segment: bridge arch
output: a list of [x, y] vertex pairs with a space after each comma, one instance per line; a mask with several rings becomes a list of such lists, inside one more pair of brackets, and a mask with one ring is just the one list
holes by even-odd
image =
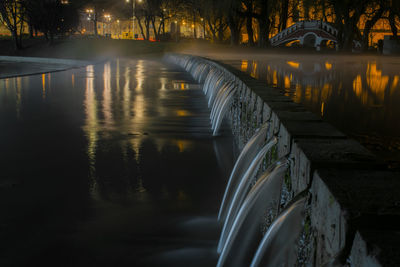
[[307, 47], [315, 47], [319, 45], [320, 43], [320, 37], [316, 34], [313, 32], [308, 32], [301, 38], [300, 39], [300, 44], [301, 44]]
[[315, 47], [318, 51], [321, 46], [329, 42], [337, 43], [338, 30], [334, 28], [331, 24], [321, 21], [300, 21], [288, 28], [280, 32], [270, 39], [271, 45], [274, 46], [281, 46], [299, 39], [300, 44], [306, 46], [311, 47]]

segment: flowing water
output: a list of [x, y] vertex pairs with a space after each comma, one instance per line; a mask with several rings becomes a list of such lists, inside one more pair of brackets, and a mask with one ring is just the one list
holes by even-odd
[[276, 203], [280, 195], [280, 189], [288, 166], [287, 161], [283, 161], [279, 164], [277, 164], [273, 170], [269, 169], [259, 177], [257, 183], [253, 186], [243, 202], [231, 228], [222, 249], [217, 266], [249, 266], [261, 238], [260, 225], [263, 217], [268, 209], [272, 207], [273, 203]]
[[305, 199], [301, 199], [291, 205], [290, 207], [277, 217], [264, 236], [252, 260], [251, 267], [272, 266], [293, 266], [296, 261], [296, 252], [294, 249], [296, 246], [296, 242], [302, 229], [302, 224], [304, 217], [304, 213]]
[[232, 201], [232, 198], [239, 184], [242, 177], [248, 169], [254, 158], [257, 154], [261, 146], [265, 141], [268, 128], [268, 124], [264, 124], [263, 126], [259, 128], [246, 144], [242, 150], [233, 168], [225, 190], [224, 196], [221, 205], [218, 217], [218, 220], [225, 221], [228, 210]]
[[259, 152], [252, 161], [249, 167], [241, 178], [236, 189], [235, 190], [232, 198], [230, 203], [227, 203], [229, 208], [227, 214], [221, 234], [220, 240], [218, 246], [218, 252], [221, 252], [225, 244], [229, 234], [232, 228], [244, 201], [247, 195], [251, 188], [251, 185], [256, 174], [259, 169], [261, 163], [264, 159], [267, 152], [276, 144], [277, 140], [274, 136]]
[[200, 87], [189, 75], [178, 68], [150, 60], [118, 60], [61, 72], [0, 80], [0, 266], [189, 266], [215, 266], [217, 260], [216, 249], [218, 231], [216, 215], [226, 182], [233, 164], [232, 140], [227, 129], [223, 137], [212, 138], [206, 99]]

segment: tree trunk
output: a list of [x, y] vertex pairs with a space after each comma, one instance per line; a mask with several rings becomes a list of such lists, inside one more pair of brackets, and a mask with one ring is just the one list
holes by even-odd
[[268, 5], [268, 1], [263, 1], [261, 6], [261, 10], [259, 15], [257, 18], [259, 26], [259, 47], [265, 47], [269, 46], [269, 37], [270, 31], [271, 21], [269, 18], [270, 14]]
[[230, 14], [228, 17], [228, 26], [230, 30], [231, 34], [231, 44], [232, 46], [236, 46], [239, 45], [240, 41], [240, 30], [241, 26], [239, 22], [238, 23], [238, 19], [236, 16], [235, 18], [233, 14]]
[[262, 18], [258, 20], [259, 24], [259, 47], [268, 47], [269, 45], [269, 39], [270, 27], [270, 23], [269, 19]]
[[363, 32], [362, 39], [362, 50], [364, 51], [368, 50], [369, 44], [369, 35], [371, 30], [379, 19], [381, 18], [384, 12], [384, 8], [382, 7], [381, 6], [379, 10], [375, 12], [374, 16], [369, 20], [366, 22]]
[[389, 21], [391, 29], [393, 36], [394, 39], [397, 40], [398, 40], [398, 32], [396, 24], [396, 18], [394, 12], [391, 10], [389, 14]]
[[33, 25], [30, 23], [29, 24], [29, 38], [33, 39], [34, 37]]
[[22, 49], [22, 45], [20, 41], [20, 38], [19, 38], [17, 33], [14, 29], [11, 33], [14, 41], [14, 47], [17, 51], [18, 50]]
[[207, 20], [207, 22], [209, 26], [209, 28], [212, 34], [212, 38], [213, 42], [216, 42], [217, 40], [217, 36], [216, 32], [215, 25], [214, 25], [209, 21], [211, 20]]
[[222, 43], [224, 40], [224, 31], [222, 23], [220, 21], [218, 28], [218, 42]]
[[159, 40], [159, 35], [157, 29], [155, 25], [155, 18], [153, 17], [151, 21], [152, 26], [155, 38], [155, 40]]
[[280, 26], [279, 31], [281, 31], [287, 28], [287, 22], [289, 14], [289, 0], [283, 0], [281, 13], [280, 20]]
[[143, 27], [141, 21], [139, 17], [136, 17], [138, 22], [139, 27], [142, 35], [143, 39], [146, 39]]
[[146, 35], [145, 40], [149, 40], [150, 36], [150, 18], [146, 17], [145, 19]]
[[94, 25], [94, 34], [97, 38], [98, 34], [97, 23], [97, 21], [96, 17], [93, 21]]
[[253, 19], [251, 15], [249, 13], [246, 20], [246, 28], [248, 36], [248, 41], [250, 46], [254, 46], [255, 45], [254, 38], [253, 26], [252, 19]]

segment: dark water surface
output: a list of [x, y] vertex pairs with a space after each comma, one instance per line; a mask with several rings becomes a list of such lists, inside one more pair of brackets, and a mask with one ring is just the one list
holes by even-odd
[[187, 74], [173, 67], [164, 65], [158, 61], [117, 59], [113, 61], [84, 68], [55, 73], [0, 80], [0, 266], [190, 266], [214, 266], [216, 261], [215, 248], [217, 230], [215, 220], [225, 183], [233, 162], [232, 139], [228, 136], [215, 138], [211, 136], [206, 101], [200, 89]]
[[298, 103], [302, 104], [311, 111], [320, 115], [324, 119], [348, 135], [356, 139], [376, 154], [385, 159], [392, 168], [400, 168], [400, 61], [397, 57], [347, 56], [311, 55], [269, 55], [260, 60], [245, 59], [241, 60], [223, 60], [228, 63], [258, 79], [265, 80], [267, 84], [278, 89]]

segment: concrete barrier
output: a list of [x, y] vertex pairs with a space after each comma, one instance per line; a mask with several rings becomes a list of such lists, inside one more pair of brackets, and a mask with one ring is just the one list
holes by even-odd
[[[180, 65], [192, 73], [192, 66], [190, 62], [196, 61], [207, 66], [207, 71], [218, 70], [231, 80], [233, 76], [238, 89], [230, 108], [228, 117], [237, 144], [240, 150], [261, 124], [268, 122], [269, 128], [267, 139], [274, 135], [278, 137], [278, 144], [265, 158], [265, 165], [278, 158], [287, 155], [291, 158], [291, 166], [281, 190], [281, 204], [279, 209], [282, 210], [300, 196], [307, 195], [308, 199], [306, 219], [303, 223], [303, 232], [299, 240], [297, 250], [297, 266], [400, 266], [400, 173], [388, 171], [384, 163], [365, 148], [330, 125], [322, 121], [320, 117], [307, 111], [304, 107], [291, 101], [288, 97], [281, 95], [276, 89], [268, 87], [264, 82], [255, 79], [231, 66], [208, 59], [189, 55], [170, 54], [165, 57], [170, 61]], [[204, 82], [204, 78], [199, 78], [199, 82]]]

